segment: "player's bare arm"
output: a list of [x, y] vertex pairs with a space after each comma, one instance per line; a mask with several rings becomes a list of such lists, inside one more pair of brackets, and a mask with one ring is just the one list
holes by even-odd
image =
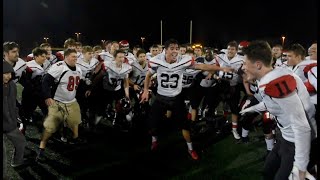
[[129, 96], [129, 79], [128, 78], [124, 78], [124, 86], [125, 94], [126, 98], [130, 99]]
[[214, 65], [204, 64], [194, 64], [192, 67], [192, 68], [205, 71], [208, 71], [213, 74], [217, 71], [232, 72], [234, 71], [234, 69], [229, 67], [222, 67]]
[[140, 103], [147, 101], [148, 101], [149, 96], [148, 93], [149, 93], [148, 91], [151, 78], [152, 74], [148, 71], [145, 78], [144, 85], [144, 89], [143, 94], [142, 94]]

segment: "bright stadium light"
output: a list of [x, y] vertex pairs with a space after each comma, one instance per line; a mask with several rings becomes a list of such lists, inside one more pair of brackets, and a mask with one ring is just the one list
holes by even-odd
[[283, 36], [281, 37], [282, 39], [282, 46], [284, 47], [285, 38], [287, 37]]
[[77, 37], [77, 41], [79, 42], [80, 36], [81, 33], [77, 32], [75, 33]]

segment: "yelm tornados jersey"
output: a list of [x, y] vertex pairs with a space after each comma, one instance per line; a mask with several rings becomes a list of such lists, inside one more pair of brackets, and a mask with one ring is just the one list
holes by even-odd
[[183, 74], [182, 87], [185, 88], [191, 87], [191, 86], [196, 75], [200, 72], [201, 72], [201, 70], [191, 69], [186, 69], [184, 73]]
[[[205, 78], [201, 80], [200, 85], [200, 86], [205, 87], [212, 87], [215, 83], [215, 79], [213, 78], [213, 74], [211, 79], [207, 79]], [[204, 64], [215, 65], [216, 63], [215, 61], [217, 60], [213, 59], [212, 61], [208, 61], [204, 59]], [[203, 71], [205, 72], [202, 72], [205, 77], [206, 75], [206, 78], [209, 74], [209, 72], [207, 71]]]
[[63, 103], [71, 103], [77, 100], [75, 98], [76, 94], [76, 90], [80, 82], [80, 80], [82, 76], [82, 72], [79, 66], [77, 64], [76, 66], [76, 70], [74, 71], [71, 70], [63, 60], [52, 65], [50, 69], [48, 70], [48, 74], [49, 74], [55, 78], [55, 82], [58, 83], [56, 91], [54, 93], [54, 97], [52, 98]]
[[15, 77], [14, 82], [17, 83], [21, 77], [22, 74], [25, 70], [27, 66], [25, 61], [23, 59], [19, 58], [18, 59], [18, 60], [13, 67], [13, 68], [15, 72]]
[[[193, 81], [197, 74], [201, 72], [201, 70], [191, 69], [185, 69], [185, 72], [183, 73], [182, 88], [186, 88], [191, 87], [191, 86], [193, 83]], [[203, 64], [203, 62], [197, 62], [195, 59], [195, 64]]]
[[262, 101], [262, 98], [260, 94], [259, 93], [259, 89], [257, 84], [258, 82], [257, 80], [252, 84], [253, 83], [249, 83], [249, 89], [255, 98], [260, 102]]
[[183, 56], [178, 56], [176, 62], [172, 63], [171, 64], [166, 62], [165, 58], [165, 54], [159, 54], [149, 60], [149, 72], [152, 74], [157, 73], [157, 80], [158, 84], [157, 89], [157, 93], [164, 96], [170, 97], [174, 97], [181, 93], [182, 87], [183, 74], [187, 68], [191, 68], [194, 64], [194, 60], [191, 56], [187, 55]]
[[133, 54], [129, 52], [128, 53], [126, 56], [127, 60], [128, 60], [128, 64], [131, 65], [132, 63], [137, 61]]
[[310, 101], [310, 96], [301, 79], [289, 70], [284, 68], [276, 68], [268, 73], [263, 77], [262, 77], [258, 83], [259, 88], [259, 92], [262, 96], [264, 105], [271, 114], [275, 116], [275, 119], [284, 139], [295, 144], [295, 160], [294, 164], [300, 169], [306, 169], [308, 163], [309, 153], [308, 149], [310, 148], [311, 137], [315, 138], [317, 133], [315, 118], [315, 107]]
[[82, 72], [82, 79], [90, 79], [92, 75], [92, 73], [94, 69], [98, 64], [99, 62], [96, 58], [92, 58], [89, 62], [90, 63], [85, 62], [83, 58], [79, 58], [81, 59], [78, 59], [76, 64], [79, 66]]
[[103, 52], [98, 55], [105, 61], [103, 62], [106, 62], [113, 61], [114, 59], [113, 55], [108, 52]]
[[[219, 54], [216, 59], [216, 64], [220, 66], [221, 67], [230, 67], [236, 70], [238, 70], [242, 65], [244, 61], [243, 58], [243, 56], [237, 55], [230, 60], [228, 59], [227, 54]], [[236, 73], [232, 73], [233, 75], [230, 80], [229, 78], [230, 86], [234, 86], [241, 82], [241, 77]]]
[[[304, 83], [308, 82], [309, 81], [308, 77], [309, 79], [308, 73], [312, 68], [317, 66], [317, 61], [313, 60], [303, 60], [295, 66], [294, 67], [292, 71], [299, 76]], [[309, 93], [310, 95], [311, 101], [313, 104], [317, 104], [317, 93]]]
[[140, 85], [138, 86], [143, 87], [145, 78], [146, 76], [147, 70], [148, 72], [148, 66], [146, 61], [146, 66], [143, 68], [137, 61], [133, 61], [132, 65], [131, 63], [132, 69], [132, 74], [130, 78], [131, 81], [135, 84]]
[[103, 83], [104, 89], [106, 89], [110, 91], [116, 91], [120, 89], [121, 89], [121, 83], [122, 83], [124, 79], [129, 77], [129, 73], [131, 72], [132, 68], [129, 64], [125, 63], [122, 63], [122, 67], [120, 68], [116, 67], [116, 62], [114, 61], [110, 61], [106, 62], [106, 60], [104, 63], [106, 74], [104, 77]]
[[31, 80], [32, 79], [33, 79], [38, 76], [42, 76], [46, 73], [45, 72], [44, 68], [37, 63], [35, 62], [37, 61], [33, 60], [31, 61], [30, 61], [26, 63], [27, 67], [27, 69], [31, 69], [28, 71], [32, 72]]
[[293, 66], [295, 67], [291, 70], [300, 77], [303, 82], [307, 81], [307, 77], [306, 75], [308, 70], [305, 69], [312, 64], [317, 64], [317, 61], [313, 60], [304, 60], [302, 61], [295, 66]]

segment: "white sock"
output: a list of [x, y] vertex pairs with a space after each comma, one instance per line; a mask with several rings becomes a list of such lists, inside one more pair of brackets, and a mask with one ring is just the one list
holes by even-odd
[[189, 151], [193, 150], [192, 143], [193, 142], [187, 142], [188, 150], [191, 150]]
[[158, 136], [152, 136], [152, 142], [156, 142], [158, 138], [156, 137]]
[[272, 134], [275, 135], [276, 131], [275, 133], [275, 130], [272, 130]]
[[232, 122], [232, 130], [235, 131], [237, 130], [237, 122]]
[[249, 131], [244, 129], [243, 127], [242, 130], [242, 137], [247, 137], [249, 132]]
[[271, 139], [265, 139], [267, 147], [267, 150], [270, 151], [273, 149], [274, 145], [274, 139], [273, 138]]

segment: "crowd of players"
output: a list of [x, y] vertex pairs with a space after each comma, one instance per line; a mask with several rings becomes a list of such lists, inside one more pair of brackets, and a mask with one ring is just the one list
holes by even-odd
[[[112, 126], [121, 126], [120, 117], [130, 122], [134, 116], [132, 108], [124, 111], [125, 107], [134, 107], [139, 111], [140, 104], [147, 104], [151, 107], [146, 121], [151, 139], [151, 150], [156, 151], [159, 145], [158, 134], [158, 128], [163, 118], [171, 118], [177, 121], [187, 145], [188, 151], [192, 159], [199, 160], [198, 154], [193, 147], [190, 130], [198, 119], [199, 110], [206, 109], [207, 116], [214, 116], [216, 109], [221, 101], [225, 103], [231, 114], [232, 133], [236, 143], [249, 143], [248, 135], [250, 127], [257, 116], [262, 113], [263, 129], [268, 154], [265, 165], [265, 179], [286, 179], [294, 167], [298, 168], [300, 177], [306, 176], [307, 170], [314, 171], [317, 158], [310, 152], [313, 148], [317, 132], [316, 125], [317, 87], [317, 43], [312, 43], [307, 52], [301, 44], [292, 44], [285, 51], [279, 43], [271, 47], [267, 42], [259, 41], [249, 42], [245, 41], [238, 43], [231, 40], [223, 50], [205, 49], [197, 46], [192, 48], [190, 44], [179, 44], [177, 40], [171, 39], [165, 42], [164, 47], [160, 45], [152, 45], [147, 52], [139, 46], [134, 46], [131, 51], [128, 41], [108, 41], [102, 46], [84, 46], [72, 39], [67, 39], [64, 44], [64, 50], [53, 54], [49, 43], [44, 43], [33, 49], [32, 53], [24, 59], [19, 58], [19, 45], [14, 42], [5, 42], [3, 46], [4, 60], [13, 66], [15, 74], [12, 80], [16, 83], [20, 83], [23, 87], [21, 103], [17, 102], [19, 109], [19, 128], [23, 134], [28, 130], [26, 125], [33, 122], [33, 113], [38, 106], [41, 110], [43, 115], [43, 129], [37, 160], [45, 160], [45, 150], [48, 140], [54, 133], [61, 131], [59, 138], [63, 141], [72, 144], [84, 143], [83, 139], [79, 137], [79, 125], [86, 124], [88, 128], [94, 129], [104, 116], [108, 109], [114, 110]], [[72, 138], [67, 138], [63, 132], [64, 127], [69, 127], [72, 132]], [[275, 143], [275, 131], [278, 127], [279, 132]], [[187, 109], [185, 103], [186, 99], [190, 102]], [[237, 127], [240, 120], [242, 128]], [[150, 101], [152, 95], [154, 100]]]

